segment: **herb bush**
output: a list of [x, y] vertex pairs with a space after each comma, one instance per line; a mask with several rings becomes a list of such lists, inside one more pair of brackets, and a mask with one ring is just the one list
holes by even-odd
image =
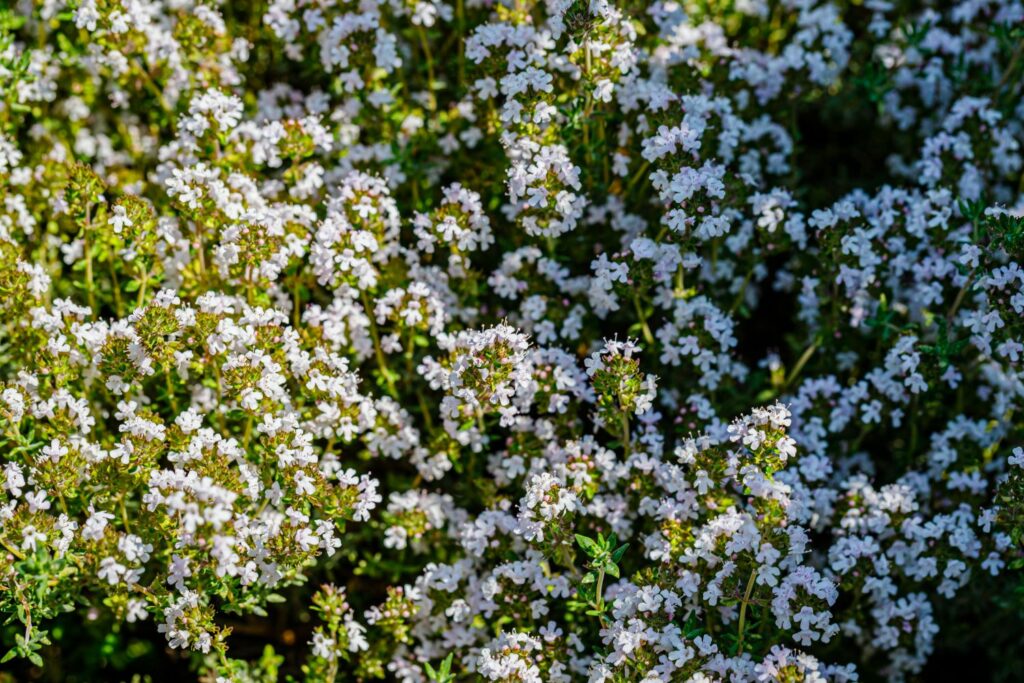
[[1, 680], [408, 681], [941, 681], [967, 656], [977, 679], [1018, 676], [1022, 663], [1021, 530], [1024, 525], [1024, 174], [1024, 9], [1019, 0], [745, 0], [741, 1], [323, 0], [15, 0], [0, 16], [0, 547]]

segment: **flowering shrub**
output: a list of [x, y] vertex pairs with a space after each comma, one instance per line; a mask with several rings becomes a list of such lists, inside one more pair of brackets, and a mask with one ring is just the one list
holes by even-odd
[[967, 640], [980, 651], [1018, 634], [1024, 514], [1024, 7], [1019, 0], [964, 0], [946, 5], [880, 0], [621, 1], [343, 0], [20, 0], [0, 15], [0, 602], [4, 667], [27, 679], [98, 680], [185, 665], [203, 680], [591, 681], [900, 681], [920, 675], [947, 632], [985, 603], [1004, 638]]

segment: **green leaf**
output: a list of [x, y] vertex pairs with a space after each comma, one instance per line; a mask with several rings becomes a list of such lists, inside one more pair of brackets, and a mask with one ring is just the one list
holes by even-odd
[[597, 557], [601, 552], [601, 547], [596, 541], [586, 536], [575, 534], [575, 538], [578, 544], [585, 552], [590, 557]]
[[625, 543], [620, 546], [612, 553], [611, 558], [612, 562], [618, 564], [624, 555], [629, 546], [629, 543]]

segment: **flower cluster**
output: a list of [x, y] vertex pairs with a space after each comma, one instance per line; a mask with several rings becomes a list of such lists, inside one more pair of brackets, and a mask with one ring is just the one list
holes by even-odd
[[[703, 3], [686, 0], [276, 0], [246, 4], [200, 0], [20, 0], [0, 15], [0, 658], [22, 679], [108, 680], [170, 664], [217, 683], [362, 680], [605, 683], [907, 680], [929, 675], [933, 654], [960, 638], [979, 653], [997, 650], [981, 677], [1018, 672], [1024, 532], [1024, 12], [1020, 0], [921, 2], [785, 0]], [[997, 627], [962, 636], [955, 629], [981, 604]]]

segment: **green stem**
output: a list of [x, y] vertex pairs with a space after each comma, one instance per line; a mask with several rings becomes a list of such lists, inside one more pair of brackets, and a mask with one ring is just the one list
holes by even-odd
[[737, 655], [742, 654], [743, 648], [746, 614], [747, 609], [755, 583], [757, 572], [756, 565], [752, 570], [746, 586], [745, 593], [741, 605], [739, 616], [737, 650]]
[[422, 391], [417, 390], [417, 395], [421, 412], [423, 416], [426, 428], [429, 433], [433, 433], [433, 424], [428, 405]]
[[644, 161], [628, 182], [624, 192], [624, 196], [628, 196], [633, 189], [642, 179], [646, 177], [645, 173], [648, 169], [650, 165], [648, 161]]
[[427, 91], [433, 95], [433, 91], [435, 78], [432, 53], [430, 49], [428, 37], [426, 31], [423, 26], [418, 26], [417, 31], [421, 47], [423, 51], [427, 70], [428, 78]]
[[[216, 358], [212, 359], [216, 381], [218, 402], [218, 406], [222, 405], [224, 396], [222, 380], [220, 369], [220, 365]], [[227, 434], [226, 419], [223, 410], [217, 410], [220, 425], [222, 433]]]
[[731, 306], [728, 312], [731, 314], [736, 312], [742, 304], [744, 300], [747, 288], [752, 279], [754, 273], [754, 269], [752, 266], [747, 272], [742, 282]]
[[457, 40], [458, 48], [458, 75], [460, 90], [465, 81], [465, 42], [464, 38], [465, 30], [465, 15], [464, 0], [457, 0], [456, 5], [456, 17], [458, 36]]
[[131, 533], [131, 529], [127, 512], [125, 501], [125, 496], [126, 495], [122, 494], [119, 499], [119, 505], [122, 522], [124, 527], [124, 531], [129, 534]]
[[109, 270], [112, 282], [112, 287], [115, 303], [115, 307], [118, 318], [124, 317], [123, 304], [119, 281], [117, 277], [113, 261], [109, 261]]
[[253, 417], [250, 413], [246, 419], [243, 436], [243, 449], [245, 452], [249, 452], [249, 448], [252, 436], [253, 421]]
[[684, 268], [682, 264], [677, 267], [676, 280], [676, 288], [674, 294], [676, 298], [685, 298], [685, 277]]
[[176, 415], [178, 414], [178, 404], [174, 389], [169, 366], [164, 369], [166, 388], [169, 402], [173, 413]]
[[58, 499], [58, 503], [61, 509], [64, 514], [69, 514], [68, 508], [64, 497], [61, 491], [58, 489], [56, 492]]
[[653, 345], [655, 341], [642, 305], [638, 292], [634, 287], [633, 292], [633, 301], [637, 315], [641, 324], [643, 337], [646, 343], [650, 345]]
[[996, 92], [1000, 91], [1008, 83], [1014, 71], [1024, 52], [1024, 40], [1021, 40], [1018, 44], [1005, 70], [1002, 75], [1000, 80], [996, 87]]
[[973, 283], [975, 273], [977, 269], [977, 267], [970, 272], [966, 281], [959, 291], [949, 311], [946, 316], [948, 322], [951, 326], [956, 313], [963, 301], [970, 287]]
[[95, 303], [93, 269], [90, 240], [91, 224], [90, 210], [86, 210], [86, 224], [83, 232], [86, 263], [86, 276], [88, 303], [91, 310], [97, 314]]
[[0, 543], [4, 548], [18, 559], [23, 561], [26, 557], [22, 552], [15, 547], [11, 545], [8, 541], [4, 539], [0, 539]]
[[820, 344], [820, 339], [816, 338], [812, 344], [807, 347], [798, 360], [783, 385], [783, 390], [789, 387], [796, 378], [813, 355]]
[[226, 656], [225, 652], [223, 648], [219, 646], [217, 650], [219, 661], [223, 671], [224, 675], [228, 676], [232, 674], [232, 670]]
[[144, 303], [146, 291], [148, 284], [149, 274], [148, 269], [141, 269], [142, 273], [137, 300], [137, 307], [141, 307]]
[[299, 330], [301, 318], [301, 284], [297, 275], [293, 287], [293, 328], [297, 331]]
[[361, 294], [362, 301], [365, 308], [369, 324], [377, 362], [380, 372], [384, 379], [389, 393], [394, 400], [398, 400], [398, 393], [389, 367], [381, 345], [379, 335], [371, 306], [367, 295], [364, 290]]
[[621, 419], [622, 433], [622, 442], [626, 459], [631, 455], [631, 443], [630, 432], [629, 415], [627, 411], [623, 410]]
[[171, 108], [164, 96], [163, 92], [153, 79], [141, 59], [137, 61], [139, 75], [141, 76], [145, 87], [153, 96], [157, 101], [165, 112], [169, 114], [173, 113]]

